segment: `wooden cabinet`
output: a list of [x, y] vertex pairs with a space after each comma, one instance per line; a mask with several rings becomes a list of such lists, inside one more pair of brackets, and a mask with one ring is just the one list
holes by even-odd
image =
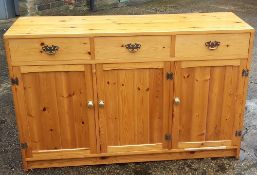
[[[205, 14], [152, 15], [134, 16], [65, 17], [33, 17], [19, 18], [5, 35], [5, 45], [12, 86], [15, 109], [23, 159], [24, 169], [101, 164], [214, 157], [239, 157], [246, 93], [253, 41], [254, 29], [232, 13], [212, 13]], [[43, 26], [39, 29], [35, 30], [37, 25]]]

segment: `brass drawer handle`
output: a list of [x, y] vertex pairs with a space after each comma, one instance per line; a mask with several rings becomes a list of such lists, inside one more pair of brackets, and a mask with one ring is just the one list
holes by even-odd
[[218, 41], [209, 41], [205, 43], [205, 46], [208, 47], [209, 50], [215, 50], [220, 46], [220, 42]]
[[41, 43], [42, 47], [42, 51], [40, 52], [44, 52], [49, 55], [53, 55], [56, 54], [59, 49], [59, 46], [52, 45], [50, 46], [46, 45], [43, 43]]
[[132, 53], [134, 53], [138, 51], [141, 47], [141, 44], [135, 43], [134, 44], [130, 43], [128, 44], [125, 45], [125, 46], [128, 51]]

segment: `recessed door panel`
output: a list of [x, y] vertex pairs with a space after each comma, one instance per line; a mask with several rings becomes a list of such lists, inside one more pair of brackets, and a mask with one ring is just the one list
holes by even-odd
[[139, 151], [160, 150], [166, 147], [167, 149], [167, 144], [163, 137], [168, 131], [169, 111], [169, 88], [171, 81], [167, 80], [165, 75], [170, 69], [170, 63], [149, 63], [121, 64], [108, 64], [98, 65], [97, 70], [97, 74], [98, 96], [99, 100], [103, 100], [105, 104], [104, 107], [99, 107], [100, 136], [102, 152], [118, 152]]
[[173, 143], [173, 148], [191, 148], [206, 147], [229, 146], [233, 146], [233, 140], [235, 136], [237, 119], [241, 114], [238, 109], [241, 109], [238, 103], [241, 100], [243, 92], [238, 90], [242, 84], [242, 69], [244, 64], [239, 61], [238, 64], [230, 65], [223, 64], [225, 65], [216, 66], [211, 63], [208, 66], [208, 60], [204, 64], [200, 63], [202, 65], [197, 65], [198, 61], [194, 67], [191, 61], [190, 64], [183, 62], [176, 63], [175, 84], [175, 92], [174, 97], [179, 98], [180, 102], [179, 104], [174, 103]]
[[[68, 156], [75, 157], [96, 152], [96, 137], [95, 128], [94, 109], [87, 108], [87, 102], [93, 99], [93, 90], [92, 83], [91, 66], [84, 66], [64, 66], [62, 70], [59, 66], [42, 66], [41, 68], [32, 66], [25, 67], [21, 67], [21, 74], [24, 90], [24, 96], [27, 114], [27, 122], [29, 134], [29, 138], [28, 145], [34, 159], [39, 159], [51, 157], [55, 158], [59, 156], [62, 157]], [[37, 68], [39, 72], [35, 72]]]

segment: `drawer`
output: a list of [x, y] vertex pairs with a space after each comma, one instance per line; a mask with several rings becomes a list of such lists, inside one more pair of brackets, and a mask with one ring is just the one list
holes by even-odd
[[90, 47], [90, 43], [88, 38], [44, 38], [40, 39], [9, 39], [9, 46], [11, 55], [11, 59], [12, 65], [32, 65], [51, 64], [55, 64], [54, 61], [60, 64], [65, 63], [65, 64], [69, 62], [76, 63], [76, 60], [80, 60], [80, 63], [83, 63], [83, 60], [87, 60], [91, 59]]
[[169, 36], [135, 36], [131, 37], [99, 37], [95, 38], [95, 58], [98, 59], [108, 59], [133, 61], [137, 61], [149, 59], [149, 60], [160, 59], [166, 59], [170, 58], [171, 53], [170, 55], [171, 49], [170, 47], [171, 43], [171, 37]]
[[198, 60], [219, 59], [231, 59], [244, 58], [248, 58], [248, 53], [250, 34], [248, 33], [244, 33], [240, 34], [217, 34], [195, 35], [176, 35], [175, 52], [175, 60]]

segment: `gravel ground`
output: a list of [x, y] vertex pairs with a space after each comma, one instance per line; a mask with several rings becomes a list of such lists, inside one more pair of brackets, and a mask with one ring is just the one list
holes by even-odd
[[[0, 65], [1, 69], [0, 74], [0, 175], [19, 175], [23, 174], [52, 175], [66, 174], [77, 175], [81, 174], [90, 175], [161, 175], [190, 174], [203, 175], [208, 174], [212, 175], [223, 174], [252, 175], [257, 174], [257, 59], [257, 40], [255, 40], [254, 56], [250, 78], [248, 98], [246, 106], [244, 135], [242, 145], [240, 160], [232, 158], [217, 158], [171, 161], [166, 161], [143, 163], [115, 164], [111, 165], [86, 166], [74, 167], [43, 169], [37, 169], [27, 172], [23, 172], [21, 165], [21, 159], [17, 134], [15, 116], [13, 107], [12, 96], [9, 83], [5, 56], [2, 39], [0, 41]], [[257, 0], [239, 0], [235, 1], [229, 0], [207, 0], [203, 1], [185, 0], [156, 0], [143, 4], [132, 4], [123, 7], [108, 9], [92, 13], [87, 12], [84, 7], [77, 7], [72, 10], [67, 7], [43, 12], [41, 15], [94, 15], [117, 14], [142, 14], [165, 13], [211, 12], [218, 11], [231, 11], [235, 13], [257, 29]], [[8, 29], [15, 19], [0, 21], [0, 36]]]

